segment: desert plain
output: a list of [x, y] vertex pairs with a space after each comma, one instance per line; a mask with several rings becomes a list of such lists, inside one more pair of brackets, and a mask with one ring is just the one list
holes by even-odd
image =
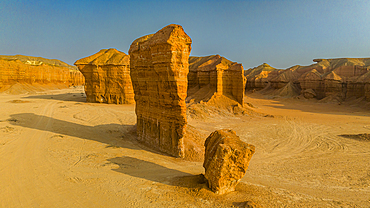
[[370, 114], [369, 107], [364, 101], [353, 99], [339, 104], [335, 102], [325, 103], [300, 97], [292, 98], [273, 98], [257, 93], [247, 93], [244, 101], [252, 113], [244, 115], [235, 115], [226, 110], [219, 110], [202, 117], [187, 115], [189, 124], [206, 135], [218, 129], [233, 129], [244, 142], [255, 145], [256, 150], [245, 176], [237, 186], [236, 191], [223, 195], [217, 195], [208, 189], [200, 176], [204, 171], [201, 162], [192, 162], [166, 155], [140, 143], [135, 138], [135, 125], [136, 121], [135, 104], [118, 105], [95, 103], [87, 103], [83, 87], [71, 87], [67, 89], [60, 89], [22, 94], [0, 93], [0, 207], [246, 207], [253, 205], [263, 207], [370, 207], [370, 140], [366, 135], [370, 130]]

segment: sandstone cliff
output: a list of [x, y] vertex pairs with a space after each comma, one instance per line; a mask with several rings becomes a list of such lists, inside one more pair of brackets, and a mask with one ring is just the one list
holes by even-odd
[[[272, 93], [279, 96], [278, 90], [285, 88], [289, 85], [289, 89], [295, 90], [307, 98], [313, 98], [322, 99], [326, 97], [334, 97], [340, 100], [345, 100], [346, 98], [355, 97], [357, 98], [364, 97], [370, 102], [369, 80], [370, 58], [340, 58], [338, 59], [315, 59], [316, 64], [313, 64], [309, 66], [294, 66], [284, 70], [275, 69], [271, 67], [266, 70], [262, 70], [267, 65], [262, 65], [252, 69], [247, 70], [245, 73], [247, 81], [246, 90], [260, 90], [261, 88], [265, 88], [262, 92]], [[261, 85], [261, 77], [264, 79]], [[296, 93], [289, 93], [292, 95], [296, 95]]]
[[88, 57], [76, 61], [75, 64], [83, 74], [86, 81], [85, 90], [87, 102], [113, 103], [118, 104], [127, 104], [134, 103], [134, 96], [130, 74], [130, 59], [128, 55], [115, 49], [102, 49], [97, 53]]
[[186, 106], [185, 101], [187, 94], [187, 77], [189, 70], [189, 66], [188, 62], [192, 41], [180, 25], [173, 24], [165, 27], [154, 34], [141, 37], [135, 40], [131, 45], [129, 50], [131, 75], [132, 82], [135, 95], [136, 107], [138, 140], [150, 145], [152, 147], [177, 157], [185, 157], [184, 138], [187, 124], [186, 115]]
[[211, 55], [213, 56], [199, 57], [191, 57], [189, 58], [188, 91], [188, 99], [195, 99], [196, 102], [201, 100], [205, 101], [209, 99], [214, 95], [224, 95], [233, 99], [243, 106], [244, 92], [244, 77], [243, 73], [244, 71], [242, 65], [235, 62], [230, 61], [225, 58], [218, 55]]
[[48, 59], [39, 57], [35, 57], [19, 55], [12, 56], [0, 55], [0, 85], [1, 91], [11, 88], [14, 84], [43, 85], [46, 89], [48, 85], [57, 85], [61, 87], [67, 87], [71, 86], [84, 85], [84, 80], [83, 75], [78, 71], [76, 67], [67, 64], [61, 61], [54, 59]]

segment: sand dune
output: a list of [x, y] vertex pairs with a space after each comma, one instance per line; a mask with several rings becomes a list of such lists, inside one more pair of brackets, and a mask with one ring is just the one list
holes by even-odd
[[189, 123], [203, 133], [208, 134], [216, 129], [231, 128], [245, 141], [256, 146], [256, 152], [251, 161], [248, 171], [235, 192], [220, 196], [215, 195], [201, 181], [199, 176], [204, 170], [201, 162], [188, 162], [159, 153], [137, 142], [133, 133], [136, 119], [133, 105], [116, 105], [85, 103], [85, 95], [82, 88], [71, 88], [27, 95], [0, 94], [0, 207], [233, 207], [242, 207], [248, 200], [265, 207], [370, 207], [370, 141], [347, 135], [370, 133], [370, 112], [363, 108], [344, 103], [340, 105], [290, 99], [267, 100], [256, 94], [244, 100], [252, 105], [262, 114], [238, 116], [231, 116], [227, 114], [219, 114], [200, 119], [189, 117]]

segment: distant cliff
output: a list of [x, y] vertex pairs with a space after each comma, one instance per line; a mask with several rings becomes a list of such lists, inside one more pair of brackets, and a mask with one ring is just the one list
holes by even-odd
[[322, 99], [328, 97], [336, 98], [341, 101], [353, 97], [357, 98], [364, 97], [370, 102], [370, 58], [339, 58], [337, 59], [314, 59], [313, 61], [318, 63], [307, 66], [301, 66], [297, 65], [284, 70], [280, 69], [276, 69], [266, 64], [261, 65], [257, 67], [246, 70], [244, 74], [247, 80], [245, 86], [246, 90], [259, 90], [264, 89], [263, 92], [268, 92], [277, 94], [283, 96], [292, 96], [301, 94], [307, 98], [311, 98]]
[[67, 64], [59, 60], [53, 59], [48, 59], [39, 57], [35, 57], [19, 55], [10, 56], [6, 55], [0, 55], [0, 91], [4, 91], [4, 89], [7, 89], [16, 84], [25, 84], [32, 85], [39, 84], [43, 85], [54, 84], [67, 87], [71, 86], [84, 85], [84, 78], [81, 72], [80, 73], [76, 67]]

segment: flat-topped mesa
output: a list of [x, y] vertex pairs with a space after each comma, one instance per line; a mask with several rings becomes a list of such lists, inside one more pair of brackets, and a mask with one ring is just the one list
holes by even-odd
[[62, 85], [67, 87], [71, 86], [84, 85], [83, 75], [78, 71], [76, 67], [67, 64], [59, 60], [53, 59], [48, 59], [40, 57], [36, 57], [20, 55], [0, 55], [0, 88], [3, 86], [11, 86], [18, 83], [25, 84], [41, 84], [45, 85], [52, 84]]
[[183, 28], [179, 25], [172, 24], [163, 28], [153, 35], [148, 35], [137, 39], [131, 44], [129, 52], [130, 58], [130, 71], [135, 95], [137, 122], [137, 132], [139, 140], [159, 150], [176, 157], [185, 157], [184, 152], [184, 138], [187, 124], [186, 115], [186, 106], [185, 101], [187, 94], [187, 77], [189, 70], [189, 66], [188, 61], [192, 42], [189, 36], [184, 32]]
[[129, 104], [134, 103], [134, 96], [130, 74], [130, 59], [128, 55], [115, 49], [111, 48], [112, 49], [102, 49], [97, 53], [88, 57], [78, 60], [74, 63], [84, 75], [86, 80], [85, 91], [87, 98], [86, 97], [87, 102], [93, 102], [123, 104]]
[[210, 87], [210, 91], [214, 91], [216, 95], [226, 95], [233, 98], [243, 107], [244, 93], [244, 72], [243, 67], [241, 64], [227, 60], [227, 59], [218, 55], [210, 55], [212, 56], [200, 57], [189, 57], [189, 73], [188, 78], [189, 84], [188, 88], [192, 90], [189, 91], [195, 91], [194, 88], [200, 89], [206, 86]]

